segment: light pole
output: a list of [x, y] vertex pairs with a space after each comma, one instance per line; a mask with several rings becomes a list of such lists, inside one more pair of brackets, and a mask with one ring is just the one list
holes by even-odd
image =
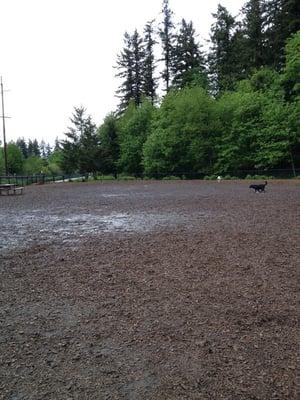
[[1, 90], [2, 108], [2, 113], [3, 131], [3, 139], [4, 151], [5, 169], [5, 173], [7, 177], [8, 175], [8, 171], [7, 152], [6, 136], [5, 127], [5, 121], [4, 104], [4, 95], [2, 77], [1, 75]]

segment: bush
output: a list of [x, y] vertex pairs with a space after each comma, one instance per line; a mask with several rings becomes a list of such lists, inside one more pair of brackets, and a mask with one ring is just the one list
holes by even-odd
[[100, 180], [115, 180], [115, 177], [112, 175], [99, 175], [98, 178]]
[[236, 180], [241, 179], [239, 177], [228, 175], [226, 175], [222, 178], [225, 180]]
[[252, 179], [253, 180], [269, 180], [274, 179], [273, 176], [259, 175], [248, 175], [244, 178], [250, 180]]
[[181, 180], [181, 178], [176, 176], [166, 176], [161, 179], [163, 180]]
[[133, 180], [137, 180], [141, 178], [137, 178], [133, 176], [128, 175], [124, 175], [120, 174], [119, 176], [118, 174], [118, 180], [126, 180], [124, 181]]

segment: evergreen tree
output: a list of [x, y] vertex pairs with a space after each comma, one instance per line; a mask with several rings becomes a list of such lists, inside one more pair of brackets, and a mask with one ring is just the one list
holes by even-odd
[[283, 26], [285, 30], [284, 35], [285, 33], [285, 43], [287, 38], [296, 33], [300, 30], [300, 4], [299, 0], [283, 0], [282, 8], [283, 18]]
[[132, 39], [133, 64], [133, 69], [134, 73], [133, 78], [133, 98], [136, 106], [140, 106], [142, 99], [142, 93], [143, 85], [142, 81], [143, 79], [144, 61], [144, 57], [143, 40], [139, 34], [137, 30], [135, 30]]
[[22, 153], [24, 158], [27, 158], [28, 156], [28, 150], [26, 142], [24, 138], [18, 138], [16, 142], [17, 147], [18, 146]]
[[58, 137], [56, 137], [54, 147], [54, 151], [59, 151], [61, 149], [61, 145], [59, 140]]
[[131, 37], [127, 32], [124, 36], [125, 47], [118, 57], [117, 68], [120, 72], [116, 75], [123, 80], [117, 92], [121, 100], [119, 107], [119, 111], [122, 112], [127, 108], [132, 99], [137, 106], [141, 104], [143, 84], [142, 82], [143, 76], [143, 60], [144, 58], [143, 41], [136, 29]]
[[46, 158], [49, 158], [51, 156], [52, 152], [52, 151], [51, 147], [49, 143], [47, 143], [46, 146], [45, 150], [46, 154]]
[[40, 149], [40, 153], [41, 157], [45, 159], [47, 157], [47, 153], [46, 144], [44, 140], [43, 139], [40, 143], [39, 147]]
[[86, 110], [82, 107], [77, 108], [75, 107], [73, 115], [71, 119], [73, 126], [69, 127], [66, 133], [67, 139], [62, 141], [61, 158], [61, 166], [64, 171], [68, 173], [72, 173], [78, 171], [82, 173], [94, 173], [100, 169], [100, 154], [99, 139], [96, 131], [96, 127], [90, 116], [85, 116]]
[[83, 124], [81, 128], [81, 132], [80, 136], [78, 156], [78, 166], [79, 172], [84, 173], [95, 173], [100, 170], [101, 162], [100, 147], [100, 143], [98, 135], [97, 136], [96, 125], [92, 121], [91, 116], [83, 117]]
[[265, 65], [269, 66], [278, 70], [280, 70], [283, 63], [283, 55], [284, 39], [282, 34], [284, 30], [282, 16], [282, 0], [267, 0], [265, 4], [265, 38], [266, 44], [265, 61]]
[[32, 140], [30, 138], [28, 141], [27, 151], [27, 155], [28, 157], [34, 155], [34, 145]]
[[117, 95], [120, 99], [119, 110], [120, 112], [124, 111], [127, 107], [129, 103], [134, 97], [134, 68], [132, 46], [132, 39], [130, 35], [125, 31], [124, 38], [124, 48], [118, 56], [116, 69], [120, 70], [116, 76], [122, 79], [122, 82], [117, 92]]
[[154, 47], [157, 42], [154, 40], [153, 21], [146, 23], [144, 31], [144, 54], [143, 77], [143, 83], [142, 90], [145, 97], [151, 100], [151, 103], [154, 104], [156, 97], [157, 81], [155, 77], [154, 78], [155, 70]]
[[33, 155], [36, 155], [34, 156], [40, 157], [41, 154], [39, 145], [37, 139], [34, 139], [33, 142]]
[[265, 27], [266, 45], [267, 47], [265, 64], [270, 66], [278, 70], [282, 69], [284, 65], [284, 50], [287, 39], [294, 33], [300, 30], [300, 5], [299, 0], [266, 0], [265, 7]]
[[205, 63], [204, 58], [196, 41], [195, 36], [195, 32], [192, 22], [188, 23], [183, 18], [181, 24], [179, 33], [175, 37], [175, 44], [172, 50], [172, 62], [171, 69], [173, 78], [172, 85], [178, 88], [182, 88], [188, 85], [190, 85], [196, 82], [205, 81], [205, 69], [204, 65]]
[[171, 79], [171, 75], [172, 55], [174, 35], [172, 31], [173, 31], [174, 25], [172, 21], [172, 16], [173, 12], [169, 9], [169, 0], [163, 0], [163, 7], [162, 11], [163, 15], [163, 22], [162, 27], [159, 31], [160, 38], [161, 38], [163, 53], [164, 71], [163, 69], [162, 76], [163, 80], [165, 83], [166, 91], [168, 92], [170, 87]]
[[[251, 71], [260, 68], [264, 63], [263, 49], [264, 43], [263, 24], [264, 26], [263, 7], [262, 0], [249, 0], [245, 5], [242, 10], [244, 16], [242, 29], [244, 36], [244, 50], [242, 54], [244, 60], [244, 64], [247, 75]], [[238, 55], [241, 57], [241, 54]]]
[[227, 90], [233, 90], [235, 83], [235, 77], [234, 70], [235, 72], [234, 57], [234, 42], [233, 44], [234, 31], [236, 24], [235, 20], [224, 6], [218, 5], [217, 13], [212, 14], [216, 21], [212, 26], [211, 31], [211, 47], [209, 55], [209, 62], [212, 90], [215, 94]]
[[79, 157], [80, 139], [84, 129], [84, 117], [85, 109], [82, 107], [76, 108], [75, 106], [73, 115], [70, 119], [72, 125], [65, 134], [67, 139], [61, 141], [61, 149], [62, 153], [61, 166], [63, 170], [67, 173], [73, 173], [79, 169], [79, 165], [78, 161]]

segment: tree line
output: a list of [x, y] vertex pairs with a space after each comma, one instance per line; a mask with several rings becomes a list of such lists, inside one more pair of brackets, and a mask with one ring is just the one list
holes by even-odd
[[[55, 146], [51, 147], [49, 143], [46, 143], [42, 140], [39, 144], [36, 139], [30, 139], [26, 141], [23, 137], [16, 140], [17, 141], [12, 141], [7, 144], [7, 161], [8, 173], [12, 175], [29, 175], [40, 174], [53, 175], [63, 173], [59, 162], [61, 155], [59, 142], [56, 138]], [[5, 164], [4, 151], [2, 147], [0, 154], [0, 175], [5, 175]]]
[[116, 94], [120, 100], [117, 109], [108, 114], [101, 125], [97, 127], [83, 107], [75, 108], [71, 121], [71, 126], [65, 134], [65, 138], [56, 144], [55, 150], [44, 157], [48, 163], [66, 173], [85, 172], [108, 174], [124, 173], [138, 176], [144, 174], [151, 176], [168, 175], [227, 174], [240, 170], [265, 170], [277, 168], [289, 168], [295, 172], [300, 165], [300, 3], [296, 0], [248, 0], [237, 17], [231, 15], [226, 8], [219, 4], [213, 17], [208, 50], [204, 51], [195, 30], [193, 20], [176, 22], [168, 0], [163, 0], [160, 22], [148, 21], [141, 35], [137, 30], [124, 34], [124, 46], [117, 58], [115, 66], [120, 85]]

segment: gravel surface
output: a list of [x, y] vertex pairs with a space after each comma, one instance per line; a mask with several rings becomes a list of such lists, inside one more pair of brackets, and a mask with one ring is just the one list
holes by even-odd
[[210, 182], [202, 181], [140, 182], [121, 183], [67, 183], [26, 187], [24, 196], [0, 196], [0, 400], [60, 400], [149, 399], [153, 400], [212, 399], [290, 400], [299, 398], [299, 329], [300, 181], [270, 181], [264, 193], [254, 194], [247, 181]]

